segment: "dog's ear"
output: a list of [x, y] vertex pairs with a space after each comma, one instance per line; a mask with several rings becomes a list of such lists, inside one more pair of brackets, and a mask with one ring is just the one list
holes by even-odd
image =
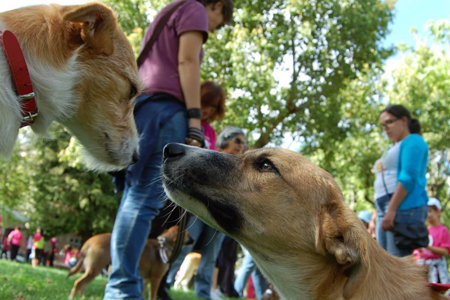
[[75, 6], [75, 8], [64, 15], [63, 20], [76, 23], [82, 23], [80, 35], [81, 38], [88, 48], [97, 53], [103, 54], [108, 56], [112, 54], [114, 50], [114, 33], [117, 27], [115, 15], [110, 8], [100, 3], [91, 3], [85, 5]]
[[327, 256], [333, 255], [338, 265], [338, 270], [348, 278], [344, 286], [343, 293], [344, 299], [350, 299], [363, 284], [367, 277], [370, 265], [369, 264], [367, 246], [367, 236], [362, 230], [364, 229], [360, 221], [354, 216], [352, 211], [345, 206], [343, 202], [333, 201], [322, 205], [321, 212], [320, 222], [316, 238], [316, 248], [320, 254]]

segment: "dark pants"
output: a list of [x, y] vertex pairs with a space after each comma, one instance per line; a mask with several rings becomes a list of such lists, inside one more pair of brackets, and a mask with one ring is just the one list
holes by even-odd
[[11, 244], [10, 252], [11, 258], [10, 256], [11, 260], [15, 260], [19, 250], [20, 246], [18, 245]]
[[225, 236], [219, 256], [216, 265], [219, 269], [218, 278], [217, 282], [220, 287], [221, 292], [229, 297], [239, 298], [239, 294], [235, 291], [234, 287], [235, 273], [235, 265], [237, 258], [237, 253], [238, 243], [233, 239], [227, 236]]

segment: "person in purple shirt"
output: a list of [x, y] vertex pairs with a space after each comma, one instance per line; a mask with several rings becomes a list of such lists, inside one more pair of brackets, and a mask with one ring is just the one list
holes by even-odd
[[[186, 0], [177, 8], [168, 20], [139, 70], [140, 77], [144, 87], [144, 93], [138, 97], [134, 113], [137, 127], [140, 134], [139, 161], [126, 169], [124, 189], [119, 209], [117, 213], [111, 239], [111, 250], [112, 270], [105, 291], [104, 299], [143, 299], [143, 282], [139, 274], [138, 263], [151, 227], [152, 221], [164, 205], [166, 199], [159, 176], [163, 149], [166, 144], [172, 142], [186, 143], [193, 146], [203, 146], [204, 137], [201, 127], [200, 92], [200, 66], [203, 55], [202, 46], [208, 38], [208, 32], [212, 33], [220, 27], [230, 22], [232, 18], [233, 6], [232, 0]], [[150, 38], [158, 21], [180, 1], [175, 1], [162, 9], [148, 29], [142, 44], [142, 49]], [[209, 299], [209, 295], [203, 298]]]

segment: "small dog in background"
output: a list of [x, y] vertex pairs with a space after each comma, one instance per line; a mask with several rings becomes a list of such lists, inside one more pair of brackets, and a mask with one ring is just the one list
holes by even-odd
[[[26, 61], [33, 88], [38, 109], [38, 115], [31, 127], [34, 132], [46, 136], [48, 128], [53, 121], [61, 123], [80, 141], [86, 151], [84, 156], [90, 168], [100, 170], [123, 169], [137, 159], [138, 147], [138, 136], [133, 114], [134, 98], [141, 91], [135, 59], [133, 50], [125, 35], [119, 27], [115, 16], [111, 9], [103, 4], [94, 2], [83, 5], [64, 6], [53, 4], [26, 7], [0, 13], [0, 32], [10, 31], [17, 37]], [[16, 93], [10, 69], [4, 53], [0, 48], [0, 155], [6, 158], [10, 156], [15, 145], [22, 119], [21, 101]]]
[[196, 273], [198, 269], [200, 262], [201, 258], [201, 254], [197, 252], [192, 252], [187, 254], [183, 262], [180, 267], [179, 271], [178, 271], [176, 280], [174, 284], [174, 289], [180, 289], [186, 292], [189, 291], [189, 284]]
[[[77, 295], [83, 295], [87, 286], [101, 271], [105, 267], [111, 262], [110, 251], [110, 245], [111, 233], [105, 233], [96, 235], [87, 240], [82, 247], [80, 257], [76, 265], [68, 273], [67, 278], [79, 272], [83, 269], [85, 270], [84, 274], [75, 281], [69, 297], [69, 299], [73, 299]], [[163, 247], [167, 257], [170, 257], [178, 235], [179, 226], [172, 226], [161, 234], [157, 239], [148, 239], [140, 260], [140, 273], [144, 280], [145, 290], [149, 282], [151, 286], [149, 297], [150, 300], [156, 300], [157, 292], [159, 286], [162, 278], [168, 270], [169, 264], [164, 262], [160, 256], [160, 248]], [[185, 245], [193, 242], [187, 230], [186, 230], [183, 236]], [[146, 291], [144, 290], [144, 297]]]

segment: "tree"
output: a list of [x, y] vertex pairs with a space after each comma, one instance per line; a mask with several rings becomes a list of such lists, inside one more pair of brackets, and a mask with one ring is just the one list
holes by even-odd
[[264, 146], [270, 142], [279, 144], [287, 131], [309, 146], [302, 150], [307, 153], [326, 148], [329, 140], [343, 139], [346, 130], [338, 125], [342, 115], [341, 106], [338, 100], [339, 93], [354, 79], [370, 70], [381, 68], [383, 59], [389, 55], [390, 51], [382, 48], [379, 42], [387, 33], [387, 26], [392, 17], [392, 1], [251, 1], [236, 1], [235, 24], [208, 41], [205, 61], [202, 67], [204, 78], [212, 78], [221, 82], [228, 88], [231, 96], [228, 106], [228, 115], [223, 125], [237, 125], [249, 130], [255, 148]]

